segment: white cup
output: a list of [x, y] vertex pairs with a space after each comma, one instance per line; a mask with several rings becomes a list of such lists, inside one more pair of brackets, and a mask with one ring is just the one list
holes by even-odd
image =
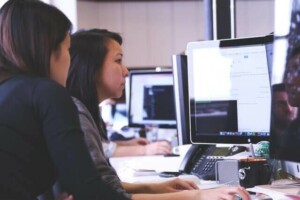
[[145, 127], [146, 133], [146, 137], [148, 141], [152, 142], [156, 142], [158, 139], [158, 135], [159, 127], [160, 126], [156, 125], [150, 124], [152, 125], [146, 125], [146, 129]]

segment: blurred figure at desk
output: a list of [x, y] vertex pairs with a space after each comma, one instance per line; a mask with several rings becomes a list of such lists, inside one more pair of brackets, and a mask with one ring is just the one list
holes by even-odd
[[[193, 181], [186, 181], [179, 179], [174, 179], [160, 183], [139, 184], [121, 183], [113, 168], [109, 166], [104, 157], [103, 149], [101, 140], [106, 137], [105, 130], [101, 117], [99, 114], [98, 104], [106, 99], [111, 98], [120, 97], [125, 85], [125, 78], [128, 72], [126, 67], [122, 63], [123, 54], [121, 49], [122, 39], [119, 34], [105, 30], [93, 29], [88, 31], [80, 31], [72, 35], [70, 51], [71, 57], [71, 63], [67, 80], [67, 88], [73, 97], [79, 113], [80, 120], [86, 143], [89, 149], [92, 158], [99, 172], [105, 181], [114, 187], [116, 191], [122, 192], [125, 188], [125, 195], [132, 199], [153, 199], [162, 200], [166, 199], [179, 200], [199, 199], [203, 200], [224, 199], [229, 200], [234, 199], [236, 195], [240, 197], [244, 200], [251, 200], [249, 195], [242, 187], [227, 187], [208, 190], [199, 190]], [[170, 153], [171, 149], [169, 143], [155, 143], [149, 144], [145, 141], [145, 145], [135, 146], [137, 152], [141, 155], [147, 155], [151, 154], [148, 150], [152, 150], [152, 154], [161, 154]], [[121, 155], [129, 155], [129, 146], [120, 152]], [[138, 143], [142, 140], [135, 140]], [[138, 146], [141, 150], [137, 150]]]
[[141, 137], [139, 138], [135, 138], [127, 140], [111, 141], [107, 138], [105, 122], [100, 117], [101, 122], [101, 126], [103, 127], [105, 134], [103, 138], [104, 141], [102, 143], [104, 151], [106, 158], [114, 157], [129, 156], [134, 156], [155, 155], [163, 155], [170, 154], [172, 149], [171, 144], [167, 141], [163, 141], [151, 142], [146, 139]]
[[[284, 82], [287, 93], [288, 101], [290, 105], [298, 109], [299, 109], [300, 105], [300, 46], [295, 45], [288, 54], [285, 69], [284, 78]], [[284, 157], [287, 160], [293, 160], [293, 157], [299, 157], [300, 155], [299, 150], [298, 152], [300, 141], [300, 119], [298, 113], [297, 116], [288, 126], [285, 131], [286, 137], [282, 139], [283, 138], [276, 138], [276, 145], [282, 147], [276, 152], [280, 157]]]
[[272, 123], [272, 131], [279, 137], [280, 137], [284, 134], [286, 130], [290, 125], [297, 117], [298, 112], [298, 108], [296, 107], [291, 106], [288, 101], [288, 95], [286, 91], [285, 85], [284, 83], [280, 83], [278, 84], [274, 84], [272, 87], [272, 108], [273, 106], [272, 112], [273, 110], [272, 116], [273, 114]]

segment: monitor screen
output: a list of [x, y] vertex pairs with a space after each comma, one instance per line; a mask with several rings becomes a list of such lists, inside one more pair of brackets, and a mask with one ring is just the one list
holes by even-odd
[[271, 99], [267, 46], [269, 37], [259, 37], [235, 39], [194, 42], [189, 43], [187, 47], [188, 57], [188, 72], [189, 80], [188, 84], [189, 94], [191, 129], [191, 139], [192, 143], [228, 143], [233, 144], [252, 143], [256, 143], [260, 141], [269, 140], [270, 128], [270, 121]]
[[[274, 56], [272, 72], [272, 100], [273, 104], [272, 109], [272, 115], [270, 151], [271, 157], [280, 160], [300, 162], [300, 121], [298, 109], [300, 106], [300, 57], [300, 23], [299, 19], [300, 13], [300, 0], [290, 0], [285, 2], [279, 1], [275, 1], [275, 14], [276, 12], [275, 25]], [[297, 169], [297, 173], [292, 172], [293, 175], [300, 177], [300, 164], [290, 165], [290, 167]]]
[[188, 89], [187, 60], [187, 56], [185, 55], [173, 55], [172, 58], [173, 71], [174, 81], [174, 93], [175, 97], [176, 115], [177, 128], [178, 138], [178, 144], [181, 145], [187, 144], [191, 144], [189, 129], [189, 106]]
[[129, 73], [130, 83], [129, 111], [129, 127], [143, 127], [147, 125], [157, 125], [161, 128], [176, 128], [176, 124], [175, 107], [174, 99], [173, 78], [172, 71], [154, 71], [141, 70], [137, 71], [132, 71]]

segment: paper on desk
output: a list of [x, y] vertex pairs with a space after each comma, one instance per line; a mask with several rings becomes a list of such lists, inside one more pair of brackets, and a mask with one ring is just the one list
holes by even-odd
[[206, 181], [204, 184], [201, 180], [200, 182], [202, 183], [196, 185], [201, 189], [209, 189], [221, 187], [225, 186], [226, 185], [216, 183], [216, 181]]
[[130, 182], [134, 182], [139, 177], [146, 177], [150, 179], [151, 175], [158, 176], [157, 173], [164, 171], [173, 171], [178, 172], [180, 164], [182, 161], [182, 157], [175, 157], [153, 156], [132, 156], [130, 157], [117, 157], [111, 158], [109, 159], [110, 163], [114, 168], [122, 181]]
[[140, 169], [135, 169], [132, 171], [134, 171], [133, 175], [136, 176], [152, 176], [160, 174], [154, 170]]
[[146, 157], [140, 157], [132, 166], [133, 169], [136, 170], [153, 170], [157, 172], [168, 171], [174, 171], [174, 172], [178, 171], [182, 160], [178, 157], [174, 157], [154, 156], [148, 156]]
[[299, 196], [298, 192], [300, 188], [273, 188], [269, 185], [259, 185], [261, 186], [256, 186], [252, 188], [247, 188], [248, 191], [252, 192], [265, 194], [269, 196], [274, 200], [300, 200], [300, 196]]
[[[156, 183], [163, 182], [169, 180], [175, 179], [176, 177], [172, 177], [164, 178], [157, 176], [137, 176], [136, 178], [135, 176], [132, 182], [135, 183]], [[196, 185], [201, 186], [198, 188], [202, 188], [200, 182], [199, 178], [194, 175], [181, 175], [177, 177], [179, 178], [184, 180], [193, 181]], [[205, 187], [204, 189], [206, 189]]]

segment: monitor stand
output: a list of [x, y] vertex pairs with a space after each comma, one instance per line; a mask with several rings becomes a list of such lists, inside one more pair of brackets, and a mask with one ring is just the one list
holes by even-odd
[[249, 145], [250, 156], [248, 157], [253, 157], [254, 158], [255, 157], [255, 153], [253, 144], [251, 142]]

